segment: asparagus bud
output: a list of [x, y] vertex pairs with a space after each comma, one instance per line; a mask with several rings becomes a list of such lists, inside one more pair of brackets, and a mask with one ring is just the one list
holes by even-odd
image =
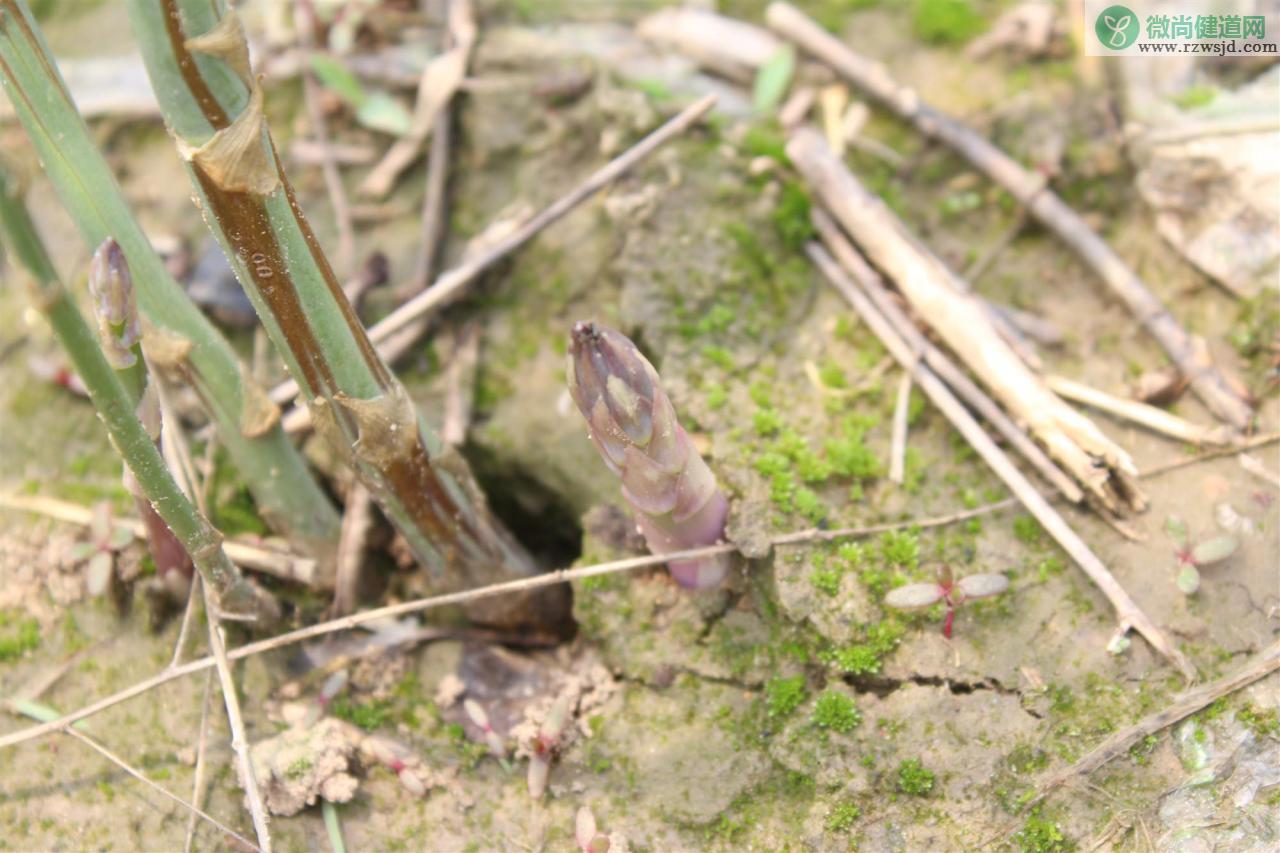
[[[713, 475], [679, 423], [654, 368], [629, 339], [617, 331], [589, 322], [578, 322], [572, 330], [568, 358], [568, 383], [572, 397], [588, 423], [590, 436], [608, 467], [621, 478], [622, 494], [636, 511], [637, 524], [652, 552], [660, 554], [713, 544], [723, 537], [728, 504]], [[705, 558], [669, 562], [668, 567], [676, 581], [687, 588], [704, 589], [720, 584], [728, 569], [727, 554]]]
[[113, 238], [107, 238], [94, 253], [91, 261], [88, 284], [94, 303], [94, 311], [98, 324], [102, 347], [109, 363], [118, 370], [133, 366], [136, 361], [134, 348], [139, 341], [141, 333], [132, 278], [122, 249]]

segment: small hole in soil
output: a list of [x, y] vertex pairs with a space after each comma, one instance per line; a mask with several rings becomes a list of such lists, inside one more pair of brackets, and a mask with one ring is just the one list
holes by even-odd
[[[544, 571], [570, 566], [581, 554], [582, 529], [578, 519], [567, 501], [525, 469], [473, 445], [467, 445], [465, 454], [494, 514], [532, 555]], [[561, 633], [571, 637], [577, 627], [567, 623]]]

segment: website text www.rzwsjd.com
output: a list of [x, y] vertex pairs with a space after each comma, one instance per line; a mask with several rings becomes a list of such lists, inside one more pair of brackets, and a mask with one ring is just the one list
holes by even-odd
[[1199, 53], [1212, 54], [1220, 56], [1246, 54], [1277, 53], [1276, 43], [1229, 40], [1217, 42], [1139, 42], [1136, 46], [1140, 53]]

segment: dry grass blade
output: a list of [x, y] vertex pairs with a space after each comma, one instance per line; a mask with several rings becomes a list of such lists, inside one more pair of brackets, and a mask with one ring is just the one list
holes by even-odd
[[[198, 806], [203, 797], [206, 751], [208, 739], [209, 708], [212, 689], [212, 672], [207, 672], [202, 699], [201, 718], [196, 750], [192, 787], [192, 802]], [[188, 822], [184, 847], [184, 853], [191, 853], [195, 830], [194, 815]]]
[[464, 78], [476, 36], [476, 28], [469, 1], [455, 0], [449, 4], [449, 29], [451, 45], [446, 52], [432, 59], [422, 71], [410, 131], [397, 140], [361, 184], [359, 191], [364, 196], [381, 199], [391, 191], [400, 174], [417, 159], [422, 146], [430, 133], [439, 126], [438, 119], [448, 110], [448, 105]]
[[[127, 774], [162, 796], [189, 811], [193, 822], [197, 817], [204, 820], [219, 830], [253, 850], [260, 850], [254, 843], [191, 803], [184, 800], [150, 779], [94, 738], [69, 726], [61, 729], [62, 733], [85, 744]], [[49, 714], [57, 714], [53, 710], [28, 700], [9, 700], [2, 705], [12, 713], [23, 716], [41, 718]]]
[[238, 696], [227, 655], [215, 604], [210, 603], [206, 608], [209, 641], [222, 692], [231, 732], [231, 746], [237, 757], [242, 785], [245, 789], [249, 807], [259, 845], [265, 853], [271, 853], [272, 847], [266, 807], [256, 777], [250, 753], [250, 747], [240, 709]]

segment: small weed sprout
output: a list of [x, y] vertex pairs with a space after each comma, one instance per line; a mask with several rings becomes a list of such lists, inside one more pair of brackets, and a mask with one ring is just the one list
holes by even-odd
[[1176, 546], [1174, 553], [1177, 571], [1176, 584], [1184, 594], [1191, 595], [1197, 592], [1200, 586], [1200, 568], [1219, 563], [1234, 554], [1240, 543], [1236, 537], [1228, 535], [1217, 536], [1194, 543], [1190, 542], [1187, 525], [1178, 516], [1168, 516], [1163, 529]]
[[919, 759], [906, 759], [898, 766], [896, 786], [899, 792], [914, 796], [927, 796], [932, 790], [935, 783], [935, 775], [924, 767]]
[[133, 540], [133, 534], [127, 527], [113, 523], [110, 504], [102, 501], [95, 508], [88, 531], [88, 539], [69, 548], [67, 556], [74, 564], [86, 563], [86, 592], [93, 597], [100, 596], [109, 589], [116, 575], [116, 558]]
[[486, 712], [482, 706], [473, 699], [468, 698], [464, 702], [463, 707], [468, 717], [484, 734], [485, 742], [493, 756], [502, 759], [506, 753], [506, 745], [503, 739], [493, 728]]
[[925, 609], [939, 602], [945, 602], [947, 610], [943, 633], [948, 639], [952, 636], [955, 608], [966, 600], [994, 596], [1006, 591], [1009, 585], [1007, 577], [1002, 574], [987, 573], [967, 575], [954, 582], [950, 567], [942, 564], [937, 571], [937, 583], [910, 584], [891, 590], [885, 597], [885, 605], [901, 610]]
[[598, 831], [595, 818], [590, 808], [582, 805], [577, 812], [575, 822], [575, 841], [581, 853], [606, 853], [610, 850], [611, 844], [609, 837], [605, 834]]
[[551, 762], [562, 746], [564, 736], [569, 726], [571, 711], [571, 700], [568, 694], [563, 694], [557, 698], [548, 711], [546, 717], [529, 747], [530, 759], [527, 780], [529, 793], [536, 800], [542, 797], [546, 789]]

